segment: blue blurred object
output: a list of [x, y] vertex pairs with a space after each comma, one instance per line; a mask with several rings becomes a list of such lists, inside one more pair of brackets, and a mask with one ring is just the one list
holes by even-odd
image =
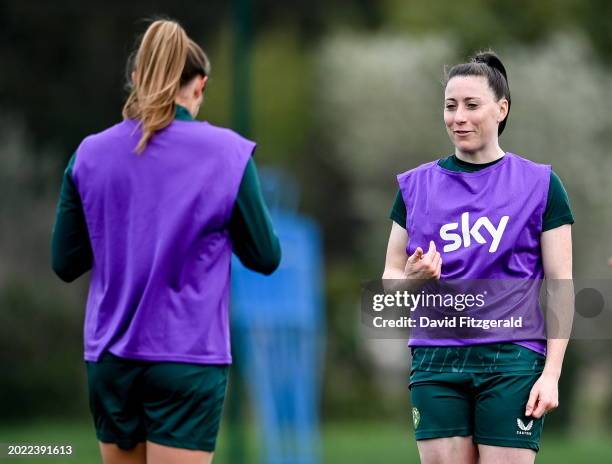
[[320, 444], [318, 426], [318, 412], [324, 349], [323, 286], [322, 250], [319, 230], [313, 222], [290, 211], [291, 206], [295, 207], [297, 195], [294, 185], [278, 172], [262, 172], [262, 185], [267, 185], [264, 193], [272, 210], [272, 219], [282, 247], [282, 258], [279, 268], [270, 276], [263, 276], [246, 269], [235, 257], [232, 266], [232, 343], [255, 410], [258, 435], [262, 443], [262, 464], [313, 464], [320, 461]]

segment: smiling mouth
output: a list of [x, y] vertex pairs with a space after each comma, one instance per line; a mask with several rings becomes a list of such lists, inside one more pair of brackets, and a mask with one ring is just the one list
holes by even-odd
[[472, 131], [459, 131], [455, 130], [457, 131], [452, 131], [457, 135], [462, 136], [472, 133]]

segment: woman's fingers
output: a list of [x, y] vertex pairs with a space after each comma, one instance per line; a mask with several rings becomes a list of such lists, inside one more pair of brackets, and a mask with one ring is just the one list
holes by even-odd
[[538, 419], [542, 417], [542, 416], [546, 411], [545, 403], [543, 401], [539, 401], [537, 404], [535, 409], [531, 415], [533, 418]]
[[428, 251], [424, 255], [422, 247], [417, 247], [412, 255], [409, 256], [406, 263], [406, 270], [411, 269], [410, 273], [418, 278], [428, 279], [433, 278], [440, 279], [442, 259], [440, 253], [436, 249], [434, 241], [430, 241]]
[[542, 399], [540, 396], [540, 400], [537, 403], [537, 405], [531, 416], [537, 419], [541, 418], [544, 414], [557, 408], [558, 406], [558, 401], [550, 399]]
[[546, 387], [537, 382], [535, 383], [530, 393], [529, 399], [526, 406], [525, 416], [530, 416], [539, 419], [546, 413], [558, 407], [558, 401], [555, 395], [547, 391]]
[[525, 415], [538, 419], [542, 417], [546, 413], [558, 407], [559, 403], [558, 398], [558, 377], [548, 375], [544, 372], [532, 387], [525, 410]]
[[436, 249], [435, 244], [432, 239], [429, 244], [429, 248], [427, 252], [423, 257], [424, 264], [428, 264], [432, 262], [435, 257], [436, 253]]
[[414, 253], [408, 258], [408, 262], [412, 264], [413, 263], [420, 261], [423, 255], [423, 251], [421, 247], [417, 247]]
[[536, 405], [536, 402], [538, 398], [539, 394], [539, 389], [537, 385], [533, 385], [535, 386], [531, 389], [525, 412], [525, 416], [530, 416], [534, 410]]
[[430, 240], [428, 254], [434, 254], [436, 253], [436, 249], [435, 242], [432, 240]]
[[436, 270], [437, 272], [438, 265], [441, 259], [440, 253], [436, 252], [433, 256], [431, 262], [431, 270], [435, 272]]

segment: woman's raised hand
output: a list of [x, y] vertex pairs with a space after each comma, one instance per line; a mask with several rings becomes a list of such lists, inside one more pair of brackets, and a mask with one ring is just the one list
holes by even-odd
[[421, 247], [417, 247], [414, 253], [408, 257], [404, 271], [405, 278], [410, 279], [428, 280], [429, 279], [440, 279], [442, 260], [440, 253], [436, 251], [436, 247], [434, 241], [430, 241], [428, 252], [424, 254]]

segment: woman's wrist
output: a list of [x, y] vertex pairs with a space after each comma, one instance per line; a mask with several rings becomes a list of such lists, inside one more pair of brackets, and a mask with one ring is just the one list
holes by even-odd
[[551, 377], [558, 381], [560, 377], [561, 373], [561, 367], [559, 366], [549, 366], [545, 365], [542, 374], [546, 376]]

